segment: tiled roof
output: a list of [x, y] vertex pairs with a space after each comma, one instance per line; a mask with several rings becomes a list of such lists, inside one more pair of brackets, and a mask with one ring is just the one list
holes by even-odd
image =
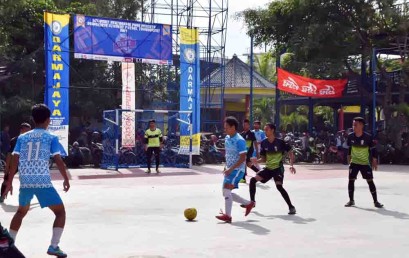
[[[235, 54], [225, 65], [225, 88], [250, 88], [250, 66], [238, 58]], [[260, 74], [254, 70], [253, 81], [253, 87], [258, 88], [275, 88], [275, 84], [272, 83], [267, 80]], [[222, 69], [218, 68], [211, 73], [210, 78], [210, 82], [212, 83], [221, 81], [221, 70]], [[208, 83], [208, 78], [202, 79], [202, 87], [205, 87]]]

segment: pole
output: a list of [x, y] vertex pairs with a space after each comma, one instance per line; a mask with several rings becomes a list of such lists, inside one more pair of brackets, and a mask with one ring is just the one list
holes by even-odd
[[115, 159], [115, 170], [118, 171], [119, 163], [119, 130], [120, 126], [119, 121], [119, 111], [120, 110], [116, 109], [116, 113], [115, 136], [115, 154], [116, 152]]
[[376, 87], [376, 48], [373, 48], [372, 53], [372, 135], [375, 136], [376, 130]]
[[192, 152], [193, 146], [192, 148], [193, 140], [192, 125], [190, 122], [189, 126], [190, 134], [190, 139], [189, 154], [189, 167], [191, 170], [192, 166], [192, 160], [193, 150]]
[[254, 124], [253, 123], [253, 58], [253, 45], [254, 37], [255, 36], [251, 35], [251, 39], [250, 54], [250, 108], [249, 112], [250, 116], [250, 125]]
[[[279, 131], [280, 125], [280, 105], [279, 101], [280, 97], [280, 92], [277, 85], [278, 79], [276, 83], [275, 94], [275, 117], [274, 115], [275, 120], [276, 121], [274, 121], [277, 128]], [[277, 55], [276, 62], [276, 75], [277, 73], [277, 68], [280, 68], [281, 64], [281, 53], [283, 52], [279, 52]]]

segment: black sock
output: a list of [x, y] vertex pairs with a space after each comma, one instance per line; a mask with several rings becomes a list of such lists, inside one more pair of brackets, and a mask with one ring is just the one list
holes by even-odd
[[249, 187], [250, 197], [251, 201], [255, 202], [256, 186], [257, 181], [254, 177], [252, 178], [251, 178]]
[[348, 187], [348, 192], [350, 201], [354, 201], [354, 184], [355, 180], [349, 180]]
[[255, 172], [259, 172], [259, 169], [254, 165], [253, 164], [250, 168]]
[[376, 187], [373, 181], [367, 181], [367, 182], [369, 186], [370, 191], [372, 195], [374, 202], [378, 202], [377, 197]]
[[282, 185], [276, 185], [277, 190], [279, 191], [289, 207], [290, 208], [294, 207], [293, 206], [292, 204], [289, 196], [285, 189], [284, 189]]

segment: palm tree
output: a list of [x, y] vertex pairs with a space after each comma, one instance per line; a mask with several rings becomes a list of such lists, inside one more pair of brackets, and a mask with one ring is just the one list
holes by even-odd
[[265, 53], [257, 55], [255, 55], [255, 62], [254, 67], [256, 71], [269, 81], [273, 81], [275, 80], [276, 72], [276, 58], [269, 52], [270, 53]]
[[254, 100], [253, 111], [254, 118], [260, 120], [263, 124], [267, 122], [273, 122], [275, 112], [274, 111], [275, 103], [275, 99], [273, 98], [269, 98], [265, 97], [263, 98]]

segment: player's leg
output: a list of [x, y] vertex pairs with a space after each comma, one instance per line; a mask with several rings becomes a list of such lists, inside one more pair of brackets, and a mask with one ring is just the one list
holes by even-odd
[[67, 255], [59, 248], [59, 244], [62, 234], [64, 230], [66, 218], [66, 214], [64, 205], [60, 197], [54, 187], [47, 188], [37, 189], [35, 194], [42, 208], [48, 207], [54, 214], [55, 216], [52, 233], [52, 237], [50, 245], [47, 251], [47, 254], [52, 255], [59, 257], [67, 257]]
[[250, 198], [255, 204], [256, 187], [256, 183], [259, 182], [266, 183], [273, 177], [272, 170], [270, 170], [265, 168], [265, 169], [262, 170], [258, 172], [256, 176], [251, 178], [249, 188]]
[[369, 188], [370, 191], [373, 198], [374, 203], [375, 207], [380, 208], [382, 208], [384, 205], [378, 202], [377, 195], [376, 187], [373, 180], [373, 173], [372, 169], [369, 165], [367, 166], [361, 166], [360, 170], [361, 172], [362, 177], [367, 181]]
[[150, 173], [151, 171], [151, 159], [153, 150], [152, 147], [148, 147], [146, 152], [147, 164], [147, 169], [146, 173]]
[[359, 171], [359, 167], [355, 164], [351, 163], [349, 167], [349, 179], [348, 186], [349, 202], [345, 204], [345, 207], [350, 207], [355, 205], [354, 198], [354, 192], [355, 188], [354, 186], [357, 175]]
[[13, 218], [10, 225], [10, 236], [15, 240], [19, 229], [20, 229], [23, 220], [29, 210], [31, 201], [34, 195], [33, 189], [27, 188], [21, 188], [19, 192], [19, 206], [17, 211], [13, 217]]
[[1, 186], [0, 199], [0, 203], [3, 203], [4, 201], [3, 195], [5, 191], [6, 187], [6, 183], [8, 180], [8, 175], [10, 174], [6, 173], [4, 175], [3, 182]]
[[274, 180], [276, 185], [277, 190], [278, 190], [287, 204], [289, 208], [289, 212], [288, 213], [289, 215], [293, 215], [296, 214], [296, 210], [292, 203], [291, 202], [290, 198], [287, 192], [284, 188], [283, 186], [284, 174], [284, 168], [283, 166], [281, 167], [276, 169], [272, 171]]
[[160, 149], [159, 147], [155, 147], [154, 150], [155, 159], [156, 165], [156, 172], [159, 173], [160, 173], [159, 169], [160, 161]]

